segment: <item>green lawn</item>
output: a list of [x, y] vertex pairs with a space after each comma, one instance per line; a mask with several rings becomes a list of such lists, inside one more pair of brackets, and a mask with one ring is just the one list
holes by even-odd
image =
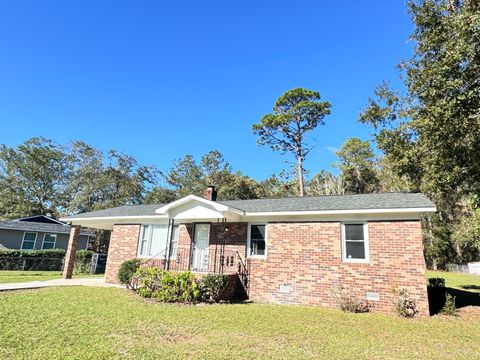
[[[0, 283], [10, 283], [21, 282], [40, 281], [56, 279], [61, 278], [62, 273], [58, 271], [4, 271], [0, 271]], [[103, 276], [103, 273], [98, 275], [74, 275], [74, 278], [82, 277], [92, 277]]]
[[434, 359], [479, 358], [480, 314], [477, 308], [458, 317], [437, 316], [430, 318], [408, 320], [380, 314], [347, 314], [337, 310], [318, 307], [255, 304], [187, 306], [149, 303], [123, 289], [83, 287], [61, 287], [0, 293], [0, 359], [108, 359], [112, 358], [167, 359], [191, 358], [196, 359], [255, 359], [260, 358], [311, 359], [333, 358], [338, 359]]
[[427, 278], [432, 278], [437, 277], [444, 278], [446, 282], [446, 287], [453, 288], [461, 290], [465, 290], [473, 292], [480, 292], [480, 275], [475, 275], [465, 274], [452, 272], [438, 271], [427, 271], [426, 274]]

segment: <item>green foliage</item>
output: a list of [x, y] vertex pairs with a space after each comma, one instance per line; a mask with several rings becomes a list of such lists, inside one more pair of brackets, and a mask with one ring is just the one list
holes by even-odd
[[45, 138], [36, 137], [28, 140], [16, 148], [10, 148], [5, 145], [0, 145], [0, 217], [11, 218], [36, 214], [51, 215], [56, 216], [58, 207], [64, 203], [66, 188], [66, 174], [68, 167], [68, 160], [64, 148]]
[[345, 192], [358, 194], [375, 192], [379, 190], [379, 183], [377, 175], [376, 158], [369, 142], [356, 138], [349, 138], [342, 146], [340, 150], [336, 153], [340, 161], [335, 166], [341, 170], [341, 178]]
[[304, 174], [303, 161], [313, 147], [306, 142], [306, 134], [314, 129], [319, 125], [324, 125], [324, 119], [326, 115], [330, 114], [330, 103], [324, 101], [320, 101], [321, 98], [318, 92], [300, 88], [296, 88], [286, 92], [278, 98], [274, 106], [273, 113], [267, 114], [263, 116], [259, 123], [253, 125], [252, 129], [254, 134], [258, 136], [257, 144], [270, 146], [272, 150], [291, 154], [295, 157], [297, 161], [299, 188], [299, 195], [304, 197]]
[[228, 276], [220, 274], [207, 274], [202, 278], [200, 282], [199, 287], [203, 300], [207, 301], [211, 301], [217, 303], [220, 301], [222, 293], [227, 289], [228, 283]]
[[480, 185], [479, 167], [475, 164], [480, 163], [480, 124], [478, 120], [480, 87], [477, 76], [480, 72], [478, 28], [480, 24], [480, 10], [477, 1], [454, 2], [447, 0], [418, 0], [408, 2], [409, 11], [416, 27], [411, 37], [415, 44], [414, 55], [400, 66], [403, 72], [407, 92], [403, 96], [383, 85], [376, 90], [376, 100], [371, 100], [359, 120], [371, 124], [376, 130], [377, 145], [391, 159], [400, 175], [406, 175], [424, 191], [434, 196], [440, 209], [448, 216], [455, 216], [459, 199], [466, 194], [479, 193]]
[[32, 258], [55, 258], [62, 259], [65, 255], [65, 250], [61, 249], [43, 250], [22, 250], [9, 249], [5, 250], [0, 250], [0, 257], [3, 258], [27, 258], [25, 257]]
[[65, 250], [57, 249], [55, 250], [31, 250], [27, 251], [17, 250], [0, 250], [0, 270], [14, 270], [35, 271], [60, 270], [62, 267]]
[[327, 195], [341, 195], [345, 193], [344, 185], [340, 176], [336, 176], [329, 172], [324, 170], [322, 170], [311, 179], [308, 186], [308, 194], [312, 196]]
[[[444, 262], [451, 257], [457, 262], [466, 261], [478, 255], [473, 234], [474, 230], [467, 236], [461, 229], [452, 241], [449, 237], [456, 223], [463, 215], [464, 199], [480, 193], [480, 101], [480, 83], [477, 78], [480, 71], [480, 38], [477, 33], [480, 26], [480, 7], [478, 1], [424, 0], [408, 1], [408, 8], [415, 27], [411, 39], [415, 44], [413, 57], [400, 64], [405, 87], [405, 93], [390, 88], [384, 83], [375, 90], [375, 98], [371, 99], [360, 117], [360, 121], [373, 127], [377, 147], [384, 153], [392, 172], [409, 183], [411, 188], [428, 194], [435, 202], [447, 229], [440, 228], [440, 238], [428, 239], [426, 250], [428, 261], [435, 266], [435, 261]], [[473, 229], [474, 225], [464, 223], [460, 227]], [[432, 229], [429, 236], [434, 236]]]
[[456, 316], [457, 314], [457, 309], [455, 303], [455, 297], [447, 293], [446, 292], [446, 297], [445, 304], [441, 311], [440, 310], [441, 314], [451, 316]]
[[89, 274], [91, 273], [92, 265], [92, 258], [94, 254], [94, 251], [82, 249], [76, 251], [76, 258], [74, 268], [74, 274]]
[[480, 259], [480, 209], [475, 209], [470, 213], [463, 217], [459, 223], [455, 226], [452, 237], [455, 243], [459, 245], [463, 262], [474, 261]]
[[153, 267], [147, 267], [136, 270], [135, 277], [139, 285], [138, 292], [142, 297], [152, 298], [164, 302], [176, 302], [189, 303], [197, 301], [200, 297], [201, 293], [198, 285], [193, 274], [189, 271], [181, 272], [172, 272]]
[[199, 164], [196, 162], [192, 155], [186, 155], [184, 158], [175, 160], [173, 167], [171, 168], [166, 177], [167, 182], [175, 188], [175, 193], [177, 197], [181, 197], [191, 194], [202, 196], [208, 185], [215, 185], [217, 189], [217, 196], [218, 200], [234, 199], [250, 199], [257, 198], [257, 182], [240, 172], [233, 172], [232, 168], [221, 153], [215, 150], [209, 152], [202, 157]]
[[438, 277], [434, 278], [429, 278], [427, 284], [428, 287], [437, 288], [445, 288], [445, 279], [443, 278]]
[[398, 294], [398, 298], [395, 304], [397, 314], [401, 317], [411, 318], [415, 317], [418, 313], [418, 309], [416, 305], [416, 301], [408, 296], [408, 291], [404, 288], [394, 289], [394, 293]]
[[136, 286], [136, 282], [134, 276], [140, 266], [141, 260], [135, 258], [123, 262], [120, 266], [118, 272], [117, 277], [121, 284], [125, 285], [129, 289], [135, 290]]

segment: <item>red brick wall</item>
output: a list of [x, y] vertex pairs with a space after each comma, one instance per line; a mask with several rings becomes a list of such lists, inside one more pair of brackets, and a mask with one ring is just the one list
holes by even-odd
[[[297, 303], [314, 304], [333, 307], [336, 303], [333, 293], [339, 286], [346, 287], [360, 299], [365, 299], [365, 291], [379, 293], [380, 300], [370, 302], [376, 311], [387, 312], [394, 312], [394, 303], [397, 297], [391, 292], [394, 288], [405, 287], [416, 301], [422, 315], [428, 315], [428, 305], [424, 275], [424, 264], [420, 221], [377, 221], [368, 223], [369, 234], [370, 264], [343, 263], [341, 257], [340, 222], [269, 223], [268, 227], [267, 259], [250, 259], [250, 282], [249, 295], [252, 300], [281, 303]], [[116, 225], [112, 231], [106, 273], [106, 282], [117, 282], [116, 276], [118, 268], [123, 261], [136, 256], [140, 225]], [[235, 254], [237, 250], [244, 259], [247, 235], [247, 223], [229, 223], [225, 250], [227, 254]], [[178, 249], [186, 254], [182, 259], [186, 264], [179, 264], [179, 269], [187, 269], [192, 232], [192, 224], [180, 224]], [[222, 229], [221, 224], [212, 223], [211, 228], [210, 250], [212, 255], [216, 245], [222, 242]], [[285, 285], [288, 292], [280, 291], [280, 284]], [[225, 273], [231, 273], [237, 270], [225, 268]]]
[[140, 227], [140, 225], [125, 225], [115, 225], [111, 233], [106, 268], [105, 277], [107, 283], [118, 283], [117, 275], [119, 267], [123, 261], [137, 257], [137, 250]]
[[325, 306], [336, 306], [335, 298], [333, 294], [339, 286], [346, 287], [360, 299], [365, 299], [365, 291], [379, 293], [380, 300], [368, 302], [374, 306], [374, 310], [384, 312], [393, 312], [397, 296], [392, 293], [392, 288], [403, 287], [408, 289], [410, 296], [416, 299], [421, 315], [428, 315], [428, 304], [424, 274], [424, 264], [420, 221], [400, 221], [398, 222], [369, 222], [370, 264], [343, 263], [341, 255], [341, 224], [336, 222], [300, 223], [269, 223], [268, 228], [267, 259], [251, 259], [250, 285], [249, 294], [251, 300], [281, 303], [296, 303], [315, 304]]

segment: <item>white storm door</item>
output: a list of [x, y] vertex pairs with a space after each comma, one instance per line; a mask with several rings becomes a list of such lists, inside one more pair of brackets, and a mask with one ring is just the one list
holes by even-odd
[[192, 258], [192, 271], [208, 271], [209, 242], [210, 234], [210, 224], [195, 224], [194, 241], [193, 253]]

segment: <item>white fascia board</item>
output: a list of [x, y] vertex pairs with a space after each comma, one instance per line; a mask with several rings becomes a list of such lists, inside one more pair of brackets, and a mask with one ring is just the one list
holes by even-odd
[[422, 213], [435, 212], [437, 207], [427, 207], [425, 208], [408, 208], [386, 209], [370, 209], [348, 210], [332, 210], [310, 211], [290, 211], [268, 212], [246, 212], [245, 215], [246, 217], [269, 216], [299, 216], [322, 215], [338, 215], [361, 214], [395, 214], [418, 213]]
[[120, 216], [98, 217], [81, 217], [77, 218], [73, 217], [61, 218], [60, 220], [68, 223], [73, 222], [80, 222], [84, 221], [89, 222], [95, 221], [102, 222], [107, 221], [111, 222], [129, 220], [133, 220], [138, 219], [143, 220], [150, 219], [155, 220], [164, 219], [168, 219], [168, 215], [157, 215], [151, 216], [153, 215], [135, 216]]

